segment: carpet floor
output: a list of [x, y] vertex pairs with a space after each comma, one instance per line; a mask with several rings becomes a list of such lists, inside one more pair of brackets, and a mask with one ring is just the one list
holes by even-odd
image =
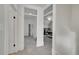
[[35, 39], [32, 37], [23, 37], [25, 38], [24, 43], [24, 50], [20, 51], [18, 51], [18, 52], [11, 55], [52, 55], [52, 39], [49, 38], [45, 36], [44, 39], [44, 46], [38, 47], [36, 47], [36, 39]]

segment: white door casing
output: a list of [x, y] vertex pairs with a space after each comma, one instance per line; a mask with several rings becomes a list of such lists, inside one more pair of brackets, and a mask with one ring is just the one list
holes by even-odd
[[9, 6], [8, 11], [8, 32], [9, 34], [8, 39], [9, 37], [8, 42], [8, 54], [13, 53], [17, 51], [17, 40], [16, 35], [17, 37], [17, 33], [16, 30], [17, 32], [16, 28], [17, 30], [16, 26], [17, 28], [16, 24], [17, 26], [16, 22], [17, 18], [17, 14], [16, 11], [13, 10], [11, 6]]

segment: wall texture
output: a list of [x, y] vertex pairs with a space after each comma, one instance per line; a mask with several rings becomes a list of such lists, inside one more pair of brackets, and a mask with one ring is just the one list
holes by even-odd
[[[43, 33], [44, 29], [43, 31], [44, 25], [44, 24], [43, 12], [42, 8], [38, 8], [38, 12], [37, 19], [37, 47], [42, 46], [44, 46], [44, 38]], [[41, 11], [40, 12], [40, 10], [41, 10]]]
[[71, 27], [72, 13], [72, 5], [56, 5], [56, 38], [54, 46], [55, 45], [56, 54], [68, 54], [66, 55], [71, 54], [75, 54], [75, 32], [72, 32], [71, 28], [70, 25]]
[[4, 43], [5, 35], [5, 31], [4, 27], [6, 26], [4, 24], [5, 20], [4, 22], [5, 18], [4, 7], [4, 5], [0, 5], [0, 55], [3, 55], [4, 53]]
[[18, 17], [16, 18], [18, 18], [17, 23], [17, 29], [18, 27], [17, 31], [18, 35], [17, 33], [18, 37], [18, 50], [23, 50], [24, 48], [24, 9], [23, 5], [17, 5], [17, 13]]
[[[7, 13], [8, 12], [7, 16], [8, 14], [8, 53], [12, 53], [17, 51], [17, 45], [18, 47], [17, 42], [17, 11], [14, 10], [11, 6], [10, 4], [8, 7]], [[13, 18], [15, 15], [15, 19]], [[15, 47], [13, 46], [15, 43]]]
[[76, 54], [78, 54], [79, 56], [79, 5], [78, 4], [76, 5], [72, 5], [72, 21], [71, 22], [72, 30], [76, 32], [76, 40], [75, 38], [76, 42]]

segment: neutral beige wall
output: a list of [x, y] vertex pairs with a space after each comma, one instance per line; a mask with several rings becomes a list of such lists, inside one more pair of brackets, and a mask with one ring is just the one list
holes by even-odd
[[37, 18], [37, 46], [36, 44], [37, 47], [42, 46], [44, 46], [44, 38], [43, 33], [44, 29], [43, 31], [44, 26], [44, 22], [42, 21], [44, 21], [43, 14], [43, 9], [42, 8], [38, 8], [38, 12], [37, 15], [38, 13]]
[[[17, 32], [17, 26], [16, 28], [17, 24], [16, 26], [17, 15], [16, 14], [17, 12], [13, 10], [14, 9], [10, 6], [12, 5], [8, 5], [8, 11], [7, 9], [8, 15], [7, 13], [8, 17], [8, 53], [11, 53], [16, 52], [17, 48], [17, 38], [16, 39], [17, 35], [15, 34], [17, 34], [16, 30]], [[11, 17], [15, 16], [16, 18], [15, 22], [13, 22], [13, 18]], [[16, 46], [14, 48], [13, 45], [14, 43]]]
[[78, 4], [76, 5], [72, 5], [72, 19], [71, 24], [73, 31], [77, 32], [78, 30], [79, 32], [79, 26], [78, 28], [79, 22], [79, 5]]
[[5, 12], [4, 8], [4, 5], [0, 5], [0, 55], [3, 55], [4, 53], [4, 45], [5, 35], [5, 31], [4, 26], [5, 28], [4, 24], [5, 20], [5, 15], [4, 10]]
[[18, 34], [17, 32], [18, 38], [18, 48], [16, 49], [21, 50], [25, 49], [24, 48], [24, 9], [23, 5], [17, 5], [17, 16], [18, 14], [17, 19], [18, 17], [17, 22], [17, 26], [18, 30], [17, 28]]
[[78, 54], [79, 56], [79, 5], [78, 4], [76, 5], [72, 5], [72, 19], [71, 23], [72, 29], [75, 33], [76, 31], [76, 40], [75, 38], [76, 42], [76, 54]]
[[66, 4], [63, 5], [59, 4], [61, 5], [56, 5], [56, 34], [55, 45], [54, 43], [55, 46], [56, 54], [75, 54], [75, 32], [72, 32], [71, 28], [70, 25], [71, 27], [72, 13], [72, 5], [64, 5]]

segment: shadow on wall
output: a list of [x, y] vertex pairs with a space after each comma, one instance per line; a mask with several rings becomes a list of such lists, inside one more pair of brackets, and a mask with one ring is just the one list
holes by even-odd
[[76, 55], [79, 55], [79, 32], [76, 32]]
[[57, 37], [56, 40], [56, 54], [64, 55], [68, 55], [76, 53], [75, 52], [75, 42], [74, 44], [75, 40], [74, 41], [75, 37], [75, 32], [74, 32], [67, 30], [67, 26], [66, 28], [62, 27], [59, 32], [57, 36], [56, 34]]
[[[63, 22], [65, 21], [63, 20], [64, 21], [60, 20], [60, 24], [59, 24], [57, 29], [58, 31], [56, 33], [56, 54], [63, 55], [68, 55], [75, 54], [75, 32], [72, 32], [70, 28], [70, 26], [69, 28], [67, 22]], [[64, 23], [61, 23], [62, 22]]]
[[64, 5], [59, 4], [61, 5], [56, 5], [56, 33], [55, 46], [56, 54], [63, 55], [71, 55], [75, 54], [76, 50], [75, 52], [76, 47], [75, 44], [76, 33], [72, 31], [69, 25], [71, 25], [72, 15], [71, 16], [72, 12], [71, 9], [72, 11], [72, 6], [71, 5], [67, 5], [63, 4]]

